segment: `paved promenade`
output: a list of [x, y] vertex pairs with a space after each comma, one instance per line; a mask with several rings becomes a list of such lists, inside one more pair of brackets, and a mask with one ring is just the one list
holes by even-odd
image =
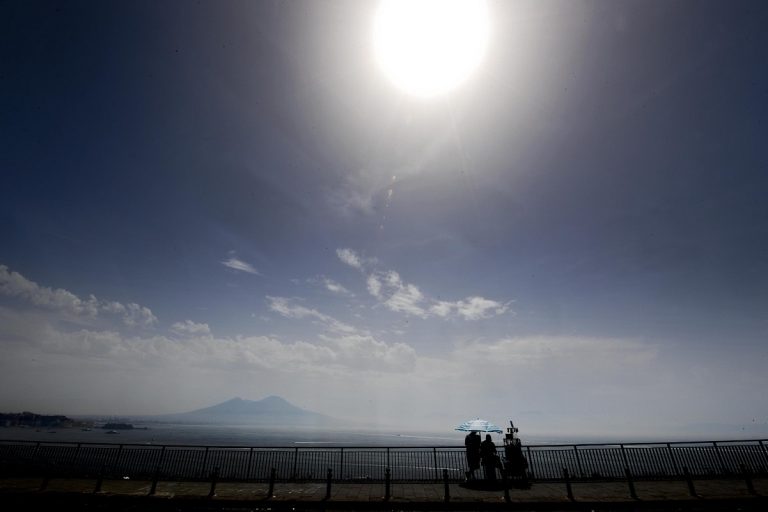
[[743, 480], [703, 480], [695, 482], [696, 497], [692, 497], [685, 482], [635, 482], [636, 498], [632, 498], [626, 482], [572, 484], [573, 499], [568, 498], [565, 483], [537, 483], [528, 489], [511, 488], [507, 499], [502, 488], [471, 488], [461, 484], [448, 485], [449, 500], [445, 501], [445, 484], [404, 483], [391, 485], [389, 499], [385, 499], [385, 486], [380, 483], [333, 483], [328, 497], [325, 483], [286, 484], [276, 483], [272, 498], [267, 484], [220, 483], [216, 486], [214, 495], [210, 497], [211, 483], [158, 482], [154, 495], [150, 496], [151, 482], [130, 480], [104, 481], [99, 492], [94, 493], [96, 482], [92, 480], [52, 479], [41, 491], [41, 479], [0, 479], [0, 503], [9, 503], [18, 507], [44, 508], [65, 504], [108, 510], [153, 510], [157, 509], [192, 510], [297, 510], [322, 509], [451, 510], [668, 510], [768, 510], [768, 479], [755, 479], [753, 485], [755, 493], [751, 493]]

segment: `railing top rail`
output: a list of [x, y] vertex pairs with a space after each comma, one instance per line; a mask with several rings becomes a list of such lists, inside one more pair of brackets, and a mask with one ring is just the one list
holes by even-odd
[[[449, 445], [437, 446], [384, 446], [374, 445], [362, 446], [340, 445], [309, 446], [305, 445], [297, 446], [219, 445], [139, 443], [101, 442], [56, 441], [19, 440], [14, 439], [0, 439], [0, 444], [30, 444], [44, 446], [98, 446], [105, 447], [114, 446], [152, 448], [185, 448], [200, 449], [213, 448], [217, 449], [260, 450], [269, 450], [273, 451], [284, 450], [320, 451], [361, 450], [427, 450], [440, 449], [465, 450], [464, 446]], [[540, 444], [525, 444], [525, 448], [538, 449], [562, 449], [578, 447], [610, 448], [623, 446], [664, 447], [668, 445], [682, 445], [697, 446], [732, 443], [745, 444], [752, 444], [767, 443], [768, 439], [738, 439], [736, 440], [684, 441], [626, 442], [588, 443]]]
[[727, 439], [723, 440], [680, 441], [650, 441], [614, 442], [592, 443], [564, 443], [542, 444], [524, 444], [525, 447], [538, 448], [583, 447], [604, 447], [637, 446], [658, 446], [660, 447], [670, 445], [707, 445], [733, 443], [739, 443], [744, 444], [746, 443], [757, 444], [761, 442], [767, 443], [768, 439]]
[[46, 445], [50, 446], [57, 445], [106, 446], [141, 447], [148, 447], [159, 448], [163, 447], [176, 448], [199, 448], [234, 449], [247, 450], [251, 449], [266, 450], [316, 450], [320, 451], [327, 450], [416, 450], [450, 449], [465, 450], [465, 446], [453, 445], [435, 446], [437, 445], [411, 446], [352, 445], [341, 444], [337, 445], [324, 444], [320, 446], [311, 446], [303, 443], [299, 445], [269, 446], [257, 445], [206, 445], [190, 444], [123, 442], [89, 442], [67, 441], [49, 441], [0, 439], [0, 444], [19, 444]]

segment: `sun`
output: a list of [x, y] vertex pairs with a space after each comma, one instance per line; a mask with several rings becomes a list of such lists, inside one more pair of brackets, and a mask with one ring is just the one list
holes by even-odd
[[379, 65], [391, 82], [409, 94], [421, 97], [429, 97], [441, 95], [453, 89], [466, 80], [483, 60], [489, 36], [489, 19], [487, 2], [480, 0], [383, 0], [377, 9], [374, 21], [373, 40], [375, 55]]

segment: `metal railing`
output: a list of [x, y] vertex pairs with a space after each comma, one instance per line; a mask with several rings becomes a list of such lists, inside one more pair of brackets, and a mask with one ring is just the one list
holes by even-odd
[[[0, 441], [0, 476], [34, 476], [132, 478], [148, 478], [185, 481], [207, 480], [214, 471], [220, 481], [244, 482], [289, 481], [324, 481], [331, 469], [334, 481], [381, 481], [420, 482], [444, 481], [444, 469], [450, 481], [464, 481], [466, 468], [464, 447], [266, 447], [119, 444], [60, 442]], [[528, 462], [528, 477], [534, 481], [591, 480], [624, 480], [629, 471], [635, 479], [679, 479], [689, 475], [698, 478], [711, 478], [742, 474], [745, 468], [756, 475], [768, 475], [768, 452], [765, 439], [742, 441], [547, 445], [526, 445], [523, 452]], [[503, 449], [499, 446], [499, 456], [504, 457]]]

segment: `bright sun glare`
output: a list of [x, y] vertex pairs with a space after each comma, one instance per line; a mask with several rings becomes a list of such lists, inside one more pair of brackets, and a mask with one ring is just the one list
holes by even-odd
[[480, 63], [484, 55], [489, 33], [488, 7], [484, 0], [383, 0], [376, 13], [374, 25], [374, 50], [379, 64], [389, 79], [397, 86], [412, 95], [424, 97], [436, 96], [454, 88], [466, 79]]

